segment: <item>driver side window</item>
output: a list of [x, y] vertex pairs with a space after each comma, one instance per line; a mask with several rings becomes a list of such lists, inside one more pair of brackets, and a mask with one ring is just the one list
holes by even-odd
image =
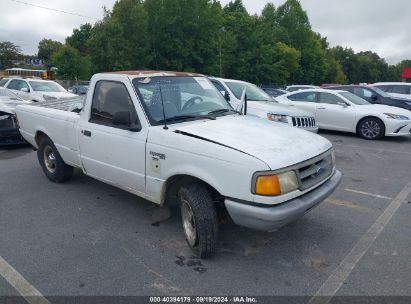
[[319, 99], [320, 103], [332, 104], [345, 103], [345, 101], [336, 95], [329, 93], [320, 93], [320, 95]]
[[288, 99], [292, 101], [309, 102], [316, 102], [316, 99], [317, 93], [313, 92], [302, 92], [304, 93], [299, 93], [289, 96]]
[[12, 80], [8, 86], [8, 89], [15, 90], [21, 90], [23, 88], [27, 88], [25, 89], [29, 90], [29, 88], [26, 82], [21, 80]]
[[117, 125], [113, 125], [112, 121], [115, 114], [119, 112], [130, 112], [131, 123], [134, 125], [139, 125], [138, 117], [134, 105], [125, 85], [123, 83], [112, 81], [99, 81], [96, 85], [94, 92], [89, 122], [122, 129]]

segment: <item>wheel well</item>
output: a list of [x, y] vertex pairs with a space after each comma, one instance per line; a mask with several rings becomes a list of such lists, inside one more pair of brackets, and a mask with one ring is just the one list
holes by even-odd
[[35, 141], [37, 145], [38, 148], [40, 144], [43, 139], [48, 137], [44, 132], [40, 131], [38, 131], [35, 136]]
[[385, 127], [386, 129], [384, 122], [379, 118], [375, 116], [368, 116], [361, 118], [357, 124], [356, 129], [357, 134], [359, 131], [359, 127], [361, 123], [365, 120], [369, 118], [372, 118], [377, 120], [380, 121], [384, 129], [384, 135], [385, 133]]

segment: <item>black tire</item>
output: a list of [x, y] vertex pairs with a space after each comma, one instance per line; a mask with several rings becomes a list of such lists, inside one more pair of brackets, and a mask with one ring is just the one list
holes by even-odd
[[[199, 257], [203, 259], [211, 257], [215, 251], [216, 247], [218, 232], [218, 217], [212, 197], [207, 187], [200, 183], [193, 183], [182, 187], [181, 187], [178, 194], [180, 205], [182, 220], [182, 224], [188, 245]], [[191, 220], [189, 220], [190, 216], [189, 211], [191, 211]]]
[[370, 117], [364, 119], [359, 122], [357, 129], [357, 133], [363, 138], [369, 140], [377, 140], [382, 138], [385, 134], [385, 126], [383, 122], [379, 119], [377, 118]]
[[49, 180], [56, 183], [62, 183], [68, 181], [72, 177], [73, 171], [73, 167], [69, 166], [64, 162], [56, 148], [51, 139], [47, 137], [44, 137], [39, 144], [39, 148], [37, 152], [38, 159], [43, 171]]

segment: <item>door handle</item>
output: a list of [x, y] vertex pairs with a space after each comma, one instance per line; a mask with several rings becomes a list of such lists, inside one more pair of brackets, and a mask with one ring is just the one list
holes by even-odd
[[83, 130], [80, 132], [85, 136], [91, 137], [92, 134], [91, 131]]
[[318, 107], [317, 109], [321, 110], [325, 110], [327, 108], [323, 107]]

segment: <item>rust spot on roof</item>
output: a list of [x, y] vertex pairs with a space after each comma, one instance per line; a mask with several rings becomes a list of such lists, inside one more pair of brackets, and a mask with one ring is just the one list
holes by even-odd
[[148, 76], [152, 77], [161, 76], [168, 76], [187, 77], [204, 76], [204, 75], [196, 73], [186, 72], [166, 71], [146, 70], [136, 70], [134, 71], [121, 71], [109, 72], [109, 74], [119, 74], [133, 76]]

